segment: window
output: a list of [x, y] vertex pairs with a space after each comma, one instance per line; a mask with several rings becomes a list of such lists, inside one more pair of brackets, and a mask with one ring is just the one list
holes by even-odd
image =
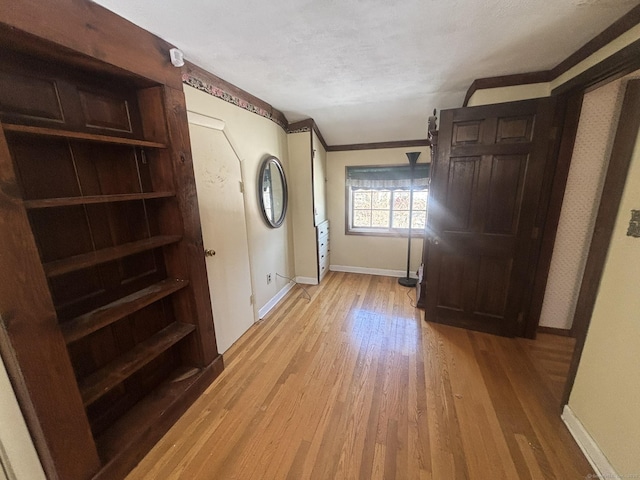
[[[411, 168], [407, 166], [370, 166], [366, 167], [347, 167], [346, 176], [347, 210], [347, 234], [394, 235], [407, 233], [409, 226], [411, 187]], [[429, 173], [429, 164], [417, 164], [413, 173], [413, 194], [412, 229], [422, 230], [426, 227]]]

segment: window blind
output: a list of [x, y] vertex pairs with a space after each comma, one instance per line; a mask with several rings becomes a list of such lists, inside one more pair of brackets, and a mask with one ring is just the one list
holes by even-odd
[[[358, 166], [346, 167], [346, 185], [355, 189], [409, 189], [411, 182], [411, 167], [408, 165], [399, 165], [397, 166]], [[413, 174], [413, 184], [414, 188], [428, 188], [429, 182], [430, 164], [422, 163], [415, 166]]]

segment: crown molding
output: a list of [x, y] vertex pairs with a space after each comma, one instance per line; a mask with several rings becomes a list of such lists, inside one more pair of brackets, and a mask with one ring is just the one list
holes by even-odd
[[549, 70], [508, 75], [475, 79], [471, 84], [465, 96], [463, 106], [467, 106], [470, 99], [477, 90], [512, 86], [536, 83], [550, 82], [578, 64], [609, 43], [640, 23], [640, 4], [632, 9], [579, 49], [553, 68]]
[[598, 35], [592, 39], [550, 71], [553, 79], [558, 77], [576, 65], [590, 56], [598, 50], [640, 23], [640, 4], [632, 9]]
[[395, 148], [414, 147], [430, 146], [431, 142], [427, 139], [421, 139], [419, 140], [393, 141], [389, 142], [367, 143], [329, 146], [327, 149], [328, 152], [364, 150]]
[[307, 132], [314, 131], [318, 137], [325, 151], [329, 151], [329, 147], [326, 142], [318, 126], [313, 118], [309, 118], [304, 120], [289, 124], [287, 129], [287, 133], [292, 133]]

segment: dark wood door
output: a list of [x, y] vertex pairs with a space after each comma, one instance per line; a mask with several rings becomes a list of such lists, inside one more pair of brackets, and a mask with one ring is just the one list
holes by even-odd
[[432, 170], [429, 205], [426, 301], [426, 320], [510, 336], [524, 334], [526, 308], [539, 245], [539, 237], [544, 216], [539, 213], [548, 154], [551, 150], [551, 130], [555, 101], [549, 98], [488, 106], [464, 108], [442, 111], [437, 155]]

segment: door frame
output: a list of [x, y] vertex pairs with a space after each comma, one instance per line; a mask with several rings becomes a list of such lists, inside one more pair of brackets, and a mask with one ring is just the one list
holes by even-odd
[[[637, 40], [551, 91], [552, 95], [567, 96], [567, 109], [564, 122], [559, 162], [563, 162], [558, 168], [558, 177], [554, 182], [547, 220], [550, 228], [546, 228], [542, 241], [551, 244], [541, 252], [540, 265], [536, 274], [536, 284], [531, 311], [528, 334], [534, 339], [539, 320], [555, 236], [566, 185], [566, 177], [563, 181], [560, 176], [565, 168], [567, 173], [570, 165], [582, 100], [584, 94], [635, 71], [640, 69], [640, 40]], [[570, 334], [576, 341], [560, 407], [560, 412], [568, 401], [573, 386], [584, 347], [595, 301], [595, 296], [604, 268], [604, 264], [598, 269], [594, 263], [583, 275], [578, 300]], [[617, 189], [623, 188], [628, 173], [626, 169], [616, 181], [617, 186], [603, 191], [599, 208], [611, 208], [614, 203], [618, 209], [620, 200], [615, 198], [623, 192], [617, 193]], [[608, 252], [611, 235], [609, 234], [596, 246], [592, 240], [587, 261], [587, 267], [592, 256], [601, 256], [604, 260]], [[604, 220], [597, 215], [594, 232], [606, 227]], [[581, 290], [596, 285], [592, 299]], [[606, 175], [608, 181], [610, 165]]]
[[[539, 323], [560, 215], [571, 161], [584, 94], [635, 71], [640, 69], [640, 40], [637, 40], [568, 81], [552, 90], [551, 95], [559, 97], [559, 102], [565, 105], [564, 119], [560, 124], [562, 130], [553, 183], [543, 234], [538, 266], [535, 275], [532, 298], [526, 323], [526, 338], [535, 338]], [[570, 331], [558, 330], [551, 333], [565, 333], [577, 339], [576, 351], [582, 349], [577, 347], [585, 340], [580, 338], [579, 331], [574, 328], [576, 321], [575, 317]]]
[[615, 135], [593, 233], [576, 306], [571, 332], [576, 338], [576, 343], [565, 388], [561, 405], [567, 404], [574, 383], [587, 335], [605, 265], [616, 220], [630, 165], [640, 128], [640, 79], [628, 81], [619, 118], [625, 121], [619, 121]]
[[534, 339], [537, 333], [548, 279], [563, 202], [581, 111], [584, 92], [580, 91], [574, 93], [561, 95], [558, 99], [557, 109], [553, 124], [554, 134], [561, 130], [560, 137], [553, 150], [550, 154], [557, 162], [549, 162], [551, 169], [544, 181], [552, 181], [551, 190], [545, 189], [547, 196], [541, 199], [541, 206], [538, 213], [546, 216], [538, 224], [543, 226], [541, 242], [538, 253], [538, 258], [533, 279], [531, 297], [525, 322], [525, 338]]

